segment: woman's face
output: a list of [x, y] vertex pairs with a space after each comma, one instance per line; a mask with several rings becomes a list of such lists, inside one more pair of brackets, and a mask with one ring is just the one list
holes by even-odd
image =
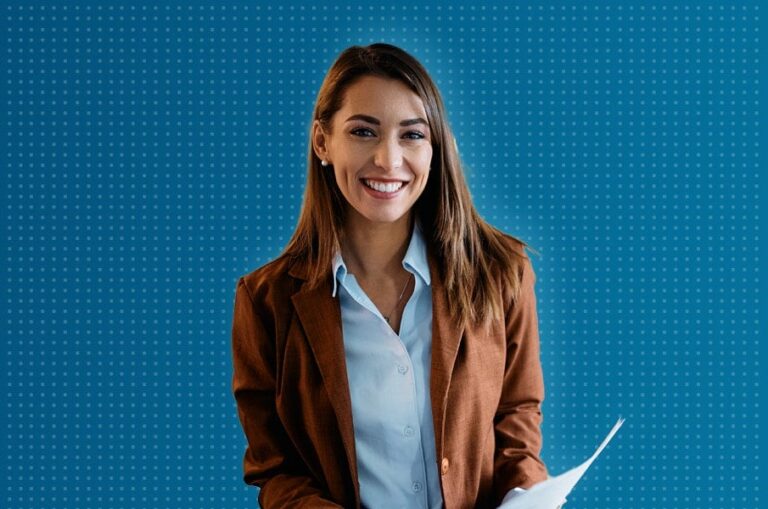
[[391, 223], [407, 217], [410, 210], [425, 188], [429, 174], [432, 155], [431, 135], [422, 100], [401, 81], [365, 75], [347, 89], [341, 109], [333, 117], [332, 134], [323, 133], [317, 120], [313, 126], [313, 140], [316, 154], [330, 163], [324, 170], [334, 172], [337, 184], [349, 204], [348, 213], [355, 215], [354, 220], [362, 219], [378, 223]]

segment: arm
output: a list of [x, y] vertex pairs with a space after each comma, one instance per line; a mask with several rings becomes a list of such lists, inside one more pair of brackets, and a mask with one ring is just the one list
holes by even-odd
[[539, 356], [540, 352], [536, 300], [534, 289], [535, 275], [530, 260], [526, 256], [523, 266], [519, 296], [516, 303], [509, 299], [505, 313], [505, 331], [507, 342], [507, 354], [502, 392], [494, 421], [496, 442], [494, 462], [494, 490], [497, 504], [514, 487], [529, 488], [539, 482], [546, 480], [548, 476], [546, 467], [540, 457], [542, 438], [540, 426], [542, 421], [541, 404], [544, 398], [543, 374]]
[[263, 308], [255, 308], [251, 294], [241, 277], [237, 285], [232, 326], [233, 390], [239, 417], [248, 444], [244, 457], [244, 480], [246, 484], [260, 486], [259, 501], [261, 508], [340, 508], [341, 506], [323, 498], [324, 494], [300, 460], [282, 426], [275, 407], [275, 341], [273, 335], [268, 333], [267, 317], [262, 318], [258, 311], [264, 312]]

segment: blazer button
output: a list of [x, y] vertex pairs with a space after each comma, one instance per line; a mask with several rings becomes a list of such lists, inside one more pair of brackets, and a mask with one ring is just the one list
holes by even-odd
[[449, 462], [448, 458], [444, 457], [442, 460], [441, 465], [441, 473], [442, 475], [446, 475], [448, 471], [449, 467]]

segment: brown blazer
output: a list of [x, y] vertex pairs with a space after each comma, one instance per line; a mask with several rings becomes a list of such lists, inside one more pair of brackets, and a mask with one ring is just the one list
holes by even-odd
[[[360, 507], [352, 413], [346, 372], [339, 299], [332, 297], [332, 272], [315, 291], [304, 288], [308, 266], [300, 262], [291, 265], [283, 256], [238, 279], [232, 324], [233, 390], [240, 420], [248, 443], [244, 456], [244, 483], [260, 486], [259, 503], [263, 508]], [[430, 390], [438, 463], [445, 509], [496, 507], [508, 490], [517, 486], [527, 488], [547, 478], [547, 469], [540, 457], [543, 385], [534, 284], [536, 275], [518, 240], [511, 240], [510, 247], [525, 255], [521, 292], [517, 304], [505, 298], [505, 318], [494, 322], [490, 336], [472, 327], [459, 331], [446, 304], [442, 282], [431, 249], [428, 255], [432, 283], [433, 327]]]

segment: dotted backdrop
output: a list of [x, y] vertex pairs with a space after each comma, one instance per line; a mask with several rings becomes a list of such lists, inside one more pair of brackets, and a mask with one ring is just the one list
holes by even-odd
[[476, 204], [487, 221], [533, 245], [543, 256], [534, 257], [545, 384], [543, 457], [553, 475], [586, 460], [620, 415], [628, 420], [569, 497], [566, 508], [760, 508], [760, 257], [760, 134], [761, 6], [759, 2], [472, 2], [468, 4], [305, 1], [284, 4], [215, 2], [2, 2], [2, 119], [3, 343], [2, 508], [256, 507], [256, 490], [242, 483], [243, 437], [231, 391], [230, 329], [236, 279], [276, 256], [293, 232], [304, 188], [308, 131], [314, 98], [327, 68], [346, 46], [383, 41], [399, 45], [421, 59], [441, 89]]

